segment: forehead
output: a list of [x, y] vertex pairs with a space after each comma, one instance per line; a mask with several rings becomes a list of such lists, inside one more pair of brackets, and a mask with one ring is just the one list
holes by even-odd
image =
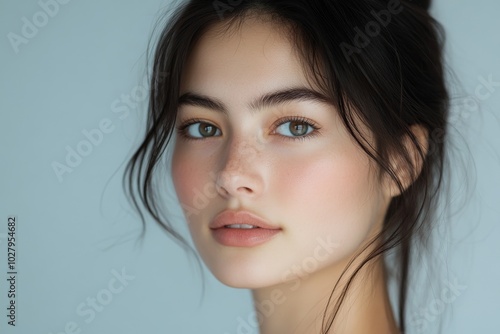
[[239, 25], [234, 25], [228, 28], [223, 24], [219, 24], [207, 30], [194, 46], [186, 62], [181, 82], [181, 93], [186, 90], [201, 92], [205, 94], [218, 96], [222, 98], [234, 96], [243, 97], [251, 93], [263, 92], [291, 86], [309, 86], [295, 46], [290, 40], [290, 36], [286, 35], [286, 29], [277, 28], [276, 23], [246, 17]]

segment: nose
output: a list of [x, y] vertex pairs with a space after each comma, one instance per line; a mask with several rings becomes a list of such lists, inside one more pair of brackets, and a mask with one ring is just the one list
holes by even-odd
[[265, 166], [259, 161], [262, 154], [262, 146], [254, 145], [248, 140], [238, 140], [234, 139], [228, 143], [221, 160], [222, 164], [217, 174], [216, 181], [216, 188], [220, 195], [227, 199], [234, 197], [254, 197], [259, 196], [262, 192], [264, 185], [262, 169]]

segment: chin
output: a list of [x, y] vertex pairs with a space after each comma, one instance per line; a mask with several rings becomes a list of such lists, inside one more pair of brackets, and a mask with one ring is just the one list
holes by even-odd
[[233, 265], [228, 262], [215, 265], [206, 264], [213, 275], [224, 285], [235, 288], [250, 289], [254, 289], [266, 287], [281, 283], [279, 273], [275, 273], [269, 270], [269, 266], [262, 263], [254, 265], [240, 262]]
[[255, 289], [268, 287], [276, 284], [278, 282], [274, 282], [267, 277], [242, 277], [232, 272], [231, 275], [220, 275], [215, 277], [224, 285], [234, 288], [247, 289]]

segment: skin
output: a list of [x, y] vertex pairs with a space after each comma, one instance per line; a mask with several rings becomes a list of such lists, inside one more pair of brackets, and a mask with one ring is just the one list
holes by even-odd
[[[193, 118], [198, 118], [215, 127], [212, 135], [198, 140], [189, 140], [177, 134], [172, 159], [172, 176], [177, 196], [184, 210], [192, 238], [201, 257], [215, 277], [228, 286], [252, 289], [261, 334], [282, 333], [320, 333], [323, 312], [333, 287], [349, 260], [379, 231], [391, 197], [397, 194], [394, 184], [378, 179], [371, 161], [343, 127], [334, 107], [326, 102], [307, 100], [296, 100], [251, 111], [248, 104], [263, 94], [292, 87], [318, 88], [311, 85], [289, 40], [270, 22], [248, 17], [238, 29], [229, 34], [215, 34], [213, 28], [207, 31], [198, 42], [189, 57], [182, 77], [180, 95], [189, 92], [205, 96], [225, 104], [226, 114], [199, 105], [183, 104], [178, 109], [177, 126]], [[361, 271], [353, 285], [329, 333], [398, 333], [387, 295], [383, 266], [380, 259]], [[217, 214], [226, 209], [247, 210], [282, 228], [281, 232], [266, 243], [252, 247], [230, 247], [219, 244], [212, 236], [208, 225]], [[301, 140], [294, 140], [290, 122], [283, 123], [283, 117], [300, 116], [313, 121], [320, 128], [315, 135]], [[208, 133], [200, 132], [199, 124], [190, 125], [188, 134], [199, 137]], [[317, 131], [307, 127], [307, 133]], [[330, 305], [334, 304], [335, 294]]]

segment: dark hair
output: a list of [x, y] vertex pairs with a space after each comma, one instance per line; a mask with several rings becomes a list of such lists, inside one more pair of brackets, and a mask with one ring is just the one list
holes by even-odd
[[[396, 265], [399, 272], [398, 322], [401, 332], [405, 331], [405, 310], [411, 257], [418, 242], [425, 247], [433, 223], [445, 167], [445, 144], [449, 102], [448, 93], [445, 83], [442, 50], [444, 39], [443, 27], [428, 13], [430, 1], [366, 0], [353, 1], [335, 0], [266, 0], [232, 1], [193, 0], [182, 3], [171, 15], [157, 42], [153, 60], [147, 126], [145, 138], [127, 164], [123, 181], [136, 209], [140, 211], [137, 195], [147, 211], [164, 229], [184, 245], [188, 244], [173, 228], [169, 221], [161, 217], [153, 181], [160, 159], [171, 138], [175, 123], [180, 81], [186, 60], [193, 46], [209, 28], [222, 23], [221, 33], [243, 20], [248, 15], [267, 17], [287, 28], [296, 48], [300, 52], [302, 64], [326, 95], [332, 99], [346, 128], [359, 145], [379, 165], [379, 176], [389, 176], [399, 187], [401, 194], [392, 198], [385, 217], [382, 231], [373, 242], [378, 241], [377, 246], [354, 272], [344, 287], [329, 318], [325, 321], [330, 301], [324, 314], [323, 331], [328, 332], [354, 278], [361, 268], [374, 259], [391, 251], [397, 255]], [[422, 148], [411, 129], [411, 125], [420, 125], [428, 132], [428, 150]], [[416, 149], [423, 162], [420, 174], [415, 169], [412, 153], [405, 144], [408, 140]], [[368, 126], [373, 135], [375, 147], [371, 146], [359, 128], [357, 119]], [[412, 181], [408, 187], [404, 186], [400, 178], [400, 168], [406, 170]], [[390, 162], [394, 159], [400, 162], [397, 168]]]

